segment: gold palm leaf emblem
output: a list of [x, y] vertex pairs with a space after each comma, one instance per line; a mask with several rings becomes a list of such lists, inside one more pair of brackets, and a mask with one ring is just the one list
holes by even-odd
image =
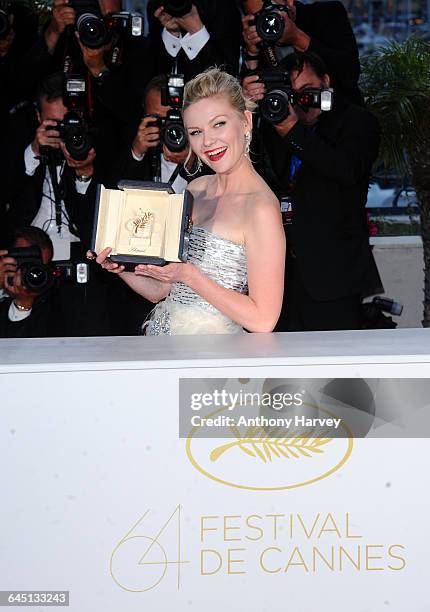
[[312, 431], [291, 432], [288, 436], [280, 436], [281, 432], [281, 427], [266, 430], [262, 427], [248, 427], [243, 436], [237, 427], [230, 427], [231, 430], [235, 437], [234, 441], [219, 446], [212, 450], [210, 457], [211, 461], [215, 462], [225, 453], [236, 447], [250, 457], [259, 459], [265, 463], [270, 462], [274, 459], [297, 459], [305, 457], [312, 457], [318, 454], [324, 453], [324, 446], [333, 440], [323, 436], [328, 432], [324, 432], [317, 437], [312, 436]]

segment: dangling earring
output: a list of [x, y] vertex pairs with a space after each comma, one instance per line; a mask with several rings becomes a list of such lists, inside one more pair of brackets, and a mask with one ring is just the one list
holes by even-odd
[[249, 131], [245, 133], [245, 141], [244, 156], [250, 159], [250, 152], [251, 138], [251, 134]]
[[186, 173], [188, 177], [193, 177], [197, 175], [201, 170], [203, 165], [201, 160], [197, 155], [196, 157], [196, 168], [194, 172], [190, 172], [188, 169], [186, 165], [184, 165], [184, 168]]

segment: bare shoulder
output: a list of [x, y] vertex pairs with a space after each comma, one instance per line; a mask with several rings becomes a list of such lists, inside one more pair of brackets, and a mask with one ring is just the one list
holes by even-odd
[[187, 189], [195, 198], [199, 195], [206, 192], [208, 184], [210, 177], [205, 175], [191, 181], [188, 185]]
[[278, 199], [276, 196], [263, 181], [259, 190], [253, 193], [247, 198], [246, 209], [246, 219], [252, 223], [254, 220], [259, 219], [263, 216], [273, 219], [274, 221], [279, 220], [281, 223], [280, 204]]

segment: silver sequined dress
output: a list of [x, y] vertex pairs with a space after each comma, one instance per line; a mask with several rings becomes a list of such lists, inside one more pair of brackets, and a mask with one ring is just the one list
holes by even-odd
[[[183, 283], [174, 283], [167, 298], [158, 304], [152, 312], [149, 319], [144, 325], [146, 335], [210, 334], [215, 333], [235, 333], [243, 331], [242, 327], [224, 315]], [[247, 267], [245, 247], [220, 237], [205, 228], [193, 226], [190, 236], [188, 261], [199, 267], [206, 275], [223, 287], [245, 294], [248, 292], [247, 277]]]

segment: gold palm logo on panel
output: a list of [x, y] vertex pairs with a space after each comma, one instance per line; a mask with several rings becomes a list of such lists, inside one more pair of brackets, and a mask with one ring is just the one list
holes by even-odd
[[[320, 431], [316, 434], [313, 428], [304, 428], [288, 431], [278, 427], [251, 426], [244, 429], [233, 426], [229, 428], [233, 437], [223, 439], [205, 438], [199, 437], [199, 427], [193, 427], [186, 440], [186, 453], [191, 464], [204, 476], [220, 484], [241, 489], [271, 491], [290, 489], [313, 484], [330, 476], [341, 468], [350, 457], [353, 446], [353, 435], [343, 420], [340, 426], [342, 437], [332, 438]], [[336, 416], [326, 409], [308, 404], [303, 404], [302, 409], [309, 419], [323, 413], [328, 419]], [[212, 412], [208, 417], [215, 417], [228, 412], [228, 407]]]

